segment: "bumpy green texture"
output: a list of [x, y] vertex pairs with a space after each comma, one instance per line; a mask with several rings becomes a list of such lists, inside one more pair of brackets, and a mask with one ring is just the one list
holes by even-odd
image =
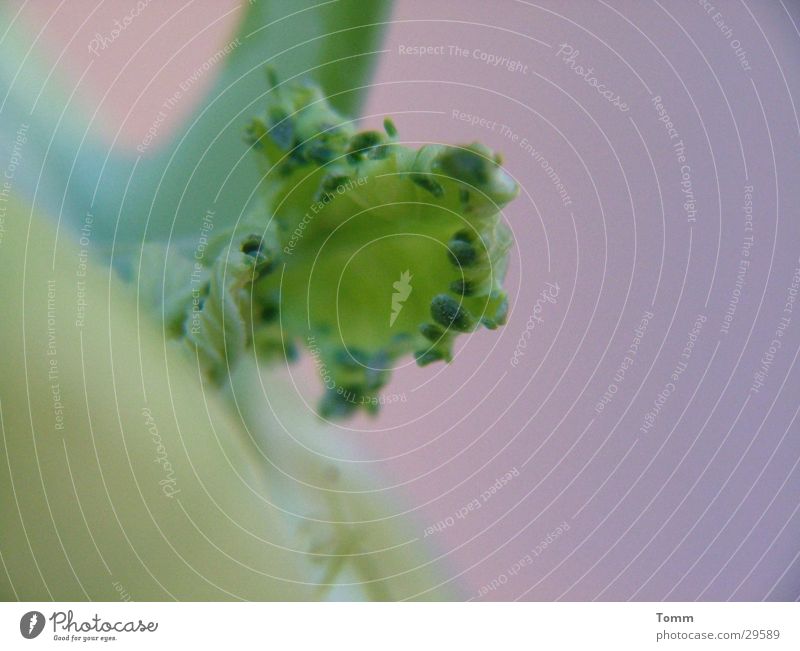
[[[208, 247], [196, 271], [194, 296], [183, 292], [179, 309], [165, 309], [165, 316], [198, 352], [209, 375], [220, 378], [250, 346], [261, 359], [294, 358], [299, 347], [313, 354], [326, 389], [319, 410], [323, 417], [345, 416], [360, 408], [377, 411], [380, 391], [398, 359], [413, 353], [419, 365], [451, 360], [455, 336], [483, 326], [493, 329], [506, 322], [507, 298], [502, 286], [512, 239], [499, 210], [518, 193], [516, 183], [501, 169], [499, 157], [478, 143], [464, 146], [425, 145], [417, 150], [400, 144], [393, 122], [386, 120], [383, 131], [356, 131], [354, 124], [337, 113], [314, 84], [279, 83], [272, 78], [266, 112], [249, 125], [246, 137], [261, 165], [263, 208], [252, 213]], [[188, 315], [182, 325], [174, 320], [179, 312]]]

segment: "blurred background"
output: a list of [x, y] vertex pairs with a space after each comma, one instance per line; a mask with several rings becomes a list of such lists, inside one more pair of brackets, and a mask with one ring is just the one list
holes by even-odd
[[[410, 362], [395, 373], [379, 418], [358, 417], [324, 431], [346, 445], [341, 465], [370, 469], [374, 499], [389, 499], [412, 518], [402, 534], [431, 548], [431, 565], [456, 598], [496, 600], [796, 600], [800, 595], [800, 440], [799, 305], [795, 301], [800, 283], [800, 172], [800, 127], [795, 98], [800, 87], [800, 6], [795, 2], [523, 2], [397, 0], [390, 9], [383, 37], [372, 42], [374, 72], [361, 111], [363, 125], [376, 128], [391, 115], [404, 142], [483, 143], [503, 154], [505, 167], [521, 186], [520, 197], [505, 210], [516, 241], [507, 283], [512, 315], [503, 330], [464, 336], [453, 364], [418, 369]], [[17, 78], [8, 60], [3, 78], [6, 116], [21, 85], [29, 87], [19, 107], [47, 101], [53, 87], [91, 127], [92, 150], [79, 130], [70, 146], [81, 155], [47, 158], [49, 167], [13, 189], [59, 220], [59, 237], [78, 240], [86, 212], [67, 213], [80, 193], [72, 184], [44, 199], [48, 179], [101, 170], [109, 151], [136, 165], [173, 150], [180, 135], [215, 97], [220, 66], [207, 63], [234, 38], [243, 7], [231, 0], [146, 4], [122, 30], [114, 29], [136, 4], [130, 0], [74, 0], [68, 3], [10, 2], [4, 39], [16, 38], [18, 60], [36, 59], [45, 77]], [[308, 357], [274, 376], [309, 411], [321, 389]], [[133, 221], [94, 210], [93, 242], [123, 240]], [[226, 180], [199, 174], [175, 190], [192, 194], [195, 183], [217, 191]], [[289, 67], [315, 44], [299, 42], [274, 56]], [[179, 234], [196, 227], [202, 215], [188, 210], [167, 226]], [[335, 63], [346, 101], [349, 69], [360, 63], [346, 58]], [[232, 133], [242, 129], [248, 112], [230, 115]], [[12, 158], [16, 134], [7, 128], [2, 143]]]

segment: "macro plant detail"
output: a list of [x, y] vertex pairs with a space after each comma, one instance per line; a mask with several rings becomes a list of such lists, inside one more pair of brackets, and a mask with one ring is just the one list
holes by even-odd
[[[331, 375], [318, 409], [323, 418], [348, 416], [361, 406], [371, 413], [378, 411], [379, 393], [389, 379], [394, 363], [411, 354], [420, 366], [452, 359], [455, 338], [483, 326], [492, 330], [505, 323], [508, 305], [502, 286], [512, 237], [500, 210], [517, 195], [517, 186], [501, 166], [501, 157], [478, 143], [461, 146], [431, 144], [415, 149], [403, 144], [391, 119], [386, 119], [383, 131], [359, 130], [330, 105], [322, 89], [313, 82], [279, 82], [271, 71], [266, 110], [247, 125], [246, 140], [261, 169], [260, 199], [241, 221], [223, 232], [216, 232], [198, 261], [191, 258], [194, 241], [169, 252], [166, 271], [158, 265], [142, 265], [143, 272], [156, 274], [143, 280], [153, 308], [162, 308], [169, 331], [197, 353], [208, 376], [220, 382], [249, 348], [265, 363], [294, 358], [312, 342], [320, 364]], [[402, 300], [386, 323], [386, 288], [396, 285]], [[414, 268], [414, 293], [402, 284]], [[156, 246], [148, 255], [164, 258], [163, 247]], [[162, 276], [172, 279], [168, 291], [162, 291]]]
[[[689, 639], [688, 615], [702, 626], [708, 601], [735, 602], [724, 610], [762, 639], [791, 645], [791, 632], [772, 612], [747, 610], [751, 601], [796, 601], [800, 592], [800, 409], [800, 349], [797, 179], [800, 4], [789, 2], [487, 2], [483, 0], [222, 0], [181, 3], [126, 0], [0, 3], [0, 341], [0, 600], [32, 604], [7, 604], [8, 648], [30, 635], [57, 642], [115, 621], [160, 621], [149, 647], [217, 636], [239, 646], [262, 638], [280, 646], [375, 645], [389, 619], [359, 618], [345, 635], [339, 611], [318, 610], [319, 619], [247, 617], [226, 606], [211, 618], [181, 617], [210, 607], [183, 604], [177, 620], [160, 601], [552, 601], [566, 605], [532, 635], [546, 647], [564, 646], [564, 621], [593, 616], [595, 601], [674, 604], [626, 632], [637, 650], [643, 638]], [[527, 621], [494, 607], [492, 617], [425, 622], [426, 647], [514, 646], [531, 637]], [[420, 645], [414, 617], [391, 633], [389, 647]], [[590, 647], [610, 618], [566, 632]]]

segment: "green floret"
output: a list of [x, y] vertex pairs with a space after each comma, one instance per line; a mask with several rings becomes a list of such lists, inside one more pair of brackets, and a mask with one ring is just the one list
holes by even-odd
[[210, 376], [219, 378], [249, 345], [264, 359], [292, 355], [298, 346], [310, 350], [326, 385], [319, 412], [325, 417], [345, 416], [361, 408], [372, 412], [398, 358], [413, 354], [419, 365], [451, 360], [454, 337], [483, 325], [492, 329], [504, 324], [508, 305], [502, 286], [512, 237], [501, 217], [501, 208], [517, 195], [517, 185], [501, 168], [498, 156], [479, 143], [464, 146], [426, 145], [416, 150], [400, 144], [394, 123], [386, 119], [383, 131], [357, 131], [352, 123], [335, 112], [317, 87], [306, 83], [273, 86], [264, 115], [250, 122], [246, 137], [261, 167], [263, 207], [254, 211], [233, 231], [220, 236], [205, 255], [207, 281], [201, 306], [192, 305], [182, 331], [198, 352]]

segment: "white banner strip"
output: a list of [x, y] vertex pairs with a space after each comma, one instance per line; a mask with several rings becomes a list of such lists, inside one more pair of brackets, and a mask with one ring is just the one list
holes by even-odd
[[793, 603], [458, 603], [433, 604], [395, 603], [378, 604], [328, 603], [127, 603], [0, 603], [0, 649], [94, 648], [147, 650], [192, 648], [189, 644], [203, 644], [202, 648], [243, 649], [368, 649], [372, 650], [487, 649], [653, 649], [688, 648], [800, 650], [800, 605]]

